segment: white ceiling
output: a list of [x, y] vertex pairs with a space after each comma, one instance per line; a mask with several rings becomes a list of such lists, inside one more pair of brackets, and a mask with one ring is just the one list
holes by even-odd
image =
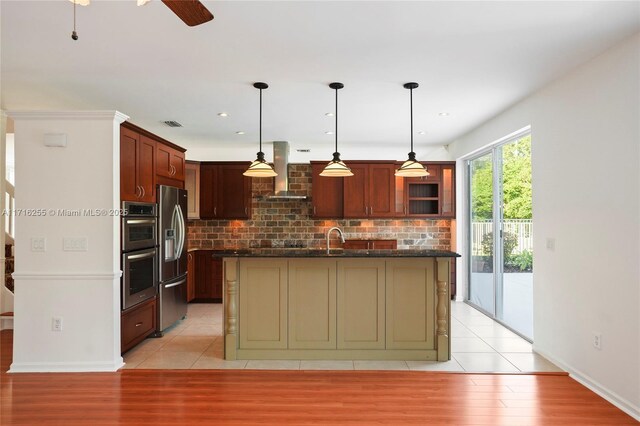
[[[324, 133], [334, 129], [334, 120], [324, 114], [334, 109], [334, 93], [326, 84], [340, 80], [346, 87], [340, 91], [340, 146], [361, 151], [360, 159], [374, 158], [371, 150], [397, 148], [399, 160], [407, 154], [409, 142], [409, 93], [401, 84], [411, 80], [421, 84], [414, 92], [415, 151], [428, 150], [451, 141], [557, 77], [640, 30], [640, 2], [422, 2], [204, 1], [216, 19], [199, 27], [189, 28], [158, 0], [139, 8], [134, 1], [93, 1], [89, 7], [78, 7], [78, 41], [71, 40], [73, 6], [67, 0], [49, 1], [1, 1], [1, 109], [8, 110], [60, 109], [116, 109], [130, 116], [131, 121], [185, 147], [202, 159], [214, 157], [219, 148], [243, 154], [257, 151], [258, 129], [258, 91], [251, 86], [254, 81], [266, 81], [271, 87], [264, 92], [263, 141], [289, 140], [294, 148], [313, 148], [312, 159], [329, 159], [334, 136]], [[184, 127], [175, 130], [160, 123], [165, 120], [178, 120]], [[224, 110], [230, 116], [223, 119], [216, 115]], [[447, 118], [438, 112], [450, 112]]]

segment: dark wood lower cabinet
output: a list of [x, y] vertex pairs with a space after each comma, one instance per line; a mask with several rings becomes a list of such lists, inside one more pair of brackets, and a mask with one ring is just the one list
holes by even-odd
[[121, 317], [121, 354], [132, 348], [145, 339], [146, 337], [155, 332], [156, 326], [157, 310], [156, 297], [142, 303], [122, 312]]
[[222, 302], [222, 259], [214, 255], [212, 250], [197, 250], [190, 252], [194, 258], [193, 289], [193, 301]]

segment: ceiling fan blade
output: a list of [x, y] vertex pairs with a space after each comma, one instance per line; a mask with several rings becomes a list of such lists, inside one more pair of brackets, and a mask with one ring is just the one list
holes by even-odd
[[161, 0], [168, 7], [184, 22], [189, 26], [196, 26], [212, 20], [214, 18], [210, 11], [198, 0]]

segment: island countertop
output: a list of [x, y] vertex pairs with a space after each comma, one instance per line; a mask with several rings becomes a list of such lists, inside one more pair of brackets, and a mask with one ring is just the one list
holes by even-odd
[[347, 250], [336, 248], [332, 248], [328, 254], [326, 249], [277, 248], [250, 248], [248, 249], [242, 249], [212, 250], [212, 255], [216, 257], [273, 257], [296, 258], [338, 257], [341, 258], [401, 258], [422, 257], [460, 257], [460, 255], [452, 251], [436, 250], [389, 249], [381, 250], [365, 250], [351, 249]]

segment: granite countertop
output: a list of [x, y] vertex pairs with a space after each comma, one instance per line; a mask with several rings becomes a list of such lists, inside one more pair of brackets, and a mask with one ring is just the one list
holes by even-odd
[[355, 250], [331, 249], [329, 254], [326, 249], [286, 248], [253, 248], [245, 249], [211, 250], [213, 256], [220, 257], [290, 257], [299, 258], [322, 257], [392, 257], [396, 258], [407, 257], [460, 257], [460, 255], [454, 252], [441, 250], [413, 250], [409, 249], [405, 250], [400, 249], [390, 250]]

